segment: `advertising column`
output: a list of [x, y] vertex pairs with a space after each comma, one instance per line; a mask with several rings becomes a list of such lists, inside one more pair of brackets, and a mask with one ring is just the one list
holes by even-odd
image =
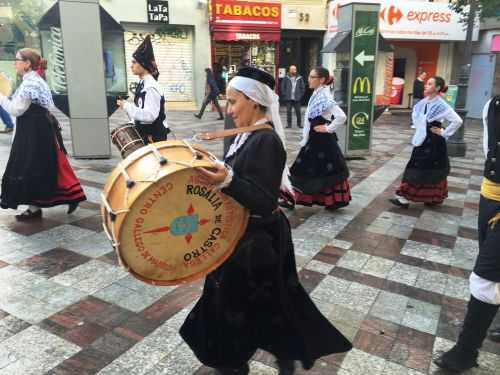
[[352, 41], [351, 46], [351, 71], [348, 118], [348, 122], [347, 126], [348, 132], [347, 153], [350, 155], [359, 155], [368, 153], [370, 149], [371, 128], [373, 121], [373, 113], [375, 62], [377, 54], [378, 38], [378, 7], [372, 10], [357, 9], [355, 6], [353, 14]]

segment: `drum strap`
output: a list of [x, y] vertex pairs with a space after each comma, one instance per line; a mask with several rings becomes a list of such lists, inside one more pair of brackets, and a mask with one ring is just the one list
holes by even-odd
[[243, 133], [248, 132], [252, 132], [263, 129], [274, 129], [271, 125], [262, 124], [260, 125], [255, 125], [244, 127], [230, 129], [214, 131], [215, 132], [209, 132], [197, 134], [197, 138], [204, 141], [218, 139]]

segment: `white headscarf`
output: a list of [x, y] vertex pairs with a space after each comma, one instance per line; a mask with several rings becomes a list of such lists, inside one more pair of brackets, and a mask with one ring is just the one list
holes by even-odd
[[[273, 125], [276, 132], [280, 138], [286, 151], [286, 142], [284, 129], [281, 120], [279, 112], [279, 96], [267, 85], [254, 79], [240, 76], [236, 76], [229, 81], [228, 87], [231, 87], [243, 93], [257, 103], [267, 108], [265, 116]], [[282, 175], [281, 189], [288, 192], [292, 193], [293, 189], [289, 177], [289, 169], [285, 162], [285, 166]]]

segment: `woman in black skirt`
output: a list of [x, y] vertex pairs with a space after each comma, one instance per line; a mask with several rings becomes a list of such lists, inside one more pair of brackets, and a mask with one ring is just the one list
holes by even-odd
[[314, 204], [324, 206], [331, 211], [348, 205], [351, 198], [350, 189], [348, 181], [349, 171], [346, 162], [338, 144], [338, 139], [335, 132], [337, 128], [345, 123], [346, 117], [344, 113], [336, 103], [331, 95], [329, 85], [334, 81], [327, 69], [318, 66], [309, 73], [309, 85], [314, 91], [309, 101], [304, 121], [303, 136], [301, 143], [302, 148], [290, 170], [292, 184], [295, 190], [295, 196], [296, 204], [310, 206]]
[[295, 373], [294, 360], [301, 361], [304, 368], [310, 369], [318, 358], [332, 353], [345, 352], [351, 349], [351, 344], [318, 310], [300, 283], [297, 274], [290, 226], [286, 217], [278, 208], [279, 189], [286, 189], [289, 185], [285, 169], [286, 153], [282, 143], [283, 129], [279, 115], [279, 100], [274, 91], [274, 78], [265, 72], [250, 67], [241, 69], [229, 83], [227, 93], [229, 107], [228, 112], [233, 118], [237, 128], [260, 124], [270, 124], [273, 128], [238, 134], [225, 157], [226, 164], [214, 164], [215, 171], [201, 169], [200, 172], [208, 184], [217, 186], [249, 210], [251, 216], [247, 229], [233, 253], [224, 264], [206, 277], [203, 294], [181, 328], [180, 333], [202, 363], [214, 369], [212, 374], [225, 375], [245, 375], [249, 373], [248, 363], [258, 348], [268, 351], [276, 357], [280, 375], [290, 375]]
[[[437, 205], [442, 203], [448, 194], [448, 188], [447, 179], [450, 169], [446, 140], [456, 132], [463, 122], [459, 116], [445, 101], [441, 96], [448, 90], [443, 78], [436, 76], [427, 81], [425, 91], [426, 97], [415, 105], [412, 112], [412, 118], [416, 131], [412, 141], [414, 148], [410, 159], [407, 165], [400, 185], [396, 192], [396, 196], [390, 200], [394, 205], [407, 208], [410, 202], [421, 202], [427, 205]], [[448, 121], [448, 126], [444, 129], [443, 122]]]
[[17, 52], [15, 65], [17, 73], [22, 77], [23, 81], [11, 100], [0, 94], [0, 106], [16, 118], [15, 134], [7, 166], [2, 179], [2, 188], [0, 200], [0, 207], [6, 209], [17, 209], [18, 205], [30, 205], [27, 210], [16, 216], [17, 220], [24, 221], [42, 217], [41, 207], [49, 207], [65, 204], [69, 205], [68, 213], [72, 213], [77, 208], [79, 203], [86, 198], [79, 181], [68, 162], [62, 139], [58, 122], [49, 110], [53, 105], [51, 93], [44, 79], [44, 70], [47, 64], [34, 49], [23, 49]]

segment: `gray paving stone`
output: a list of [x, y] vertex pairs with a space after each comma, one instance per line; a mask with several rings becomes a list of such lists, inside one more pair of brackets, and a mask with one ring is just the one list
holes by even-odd
[[372, 256], [368, 260], [361, 270], [362, 273], [371, 275], [376, 277], [385, 279], [389, 274], [392, 268], [394, 267], [395, 263], [394, 261], [380, 257]]
[[447, 276], [445, 274], [438, 272], [422, 269], [419, 274], [416, 282], [415, 287], [425, 290], [440, 294], [444, 292], [446, 286]]
[[351, 250], [349, 250], [341, 257], [337, 263], [337, 266], [355, 271], [361, 271], [370, 258], [370, 255], [363, 253]]
[[398, 324], [401, 324], [406, 312], [409, 299], [408, 297], [388, 292], [381, 291], [376, 300], [370, 311], [370, 315], [385, 320]]
[[416, 267], [400, 263], [396, 263], [389, 273], [387, 279], [393, 281], [411, 286], [414, 286], [417, 280], [420, 269]]

